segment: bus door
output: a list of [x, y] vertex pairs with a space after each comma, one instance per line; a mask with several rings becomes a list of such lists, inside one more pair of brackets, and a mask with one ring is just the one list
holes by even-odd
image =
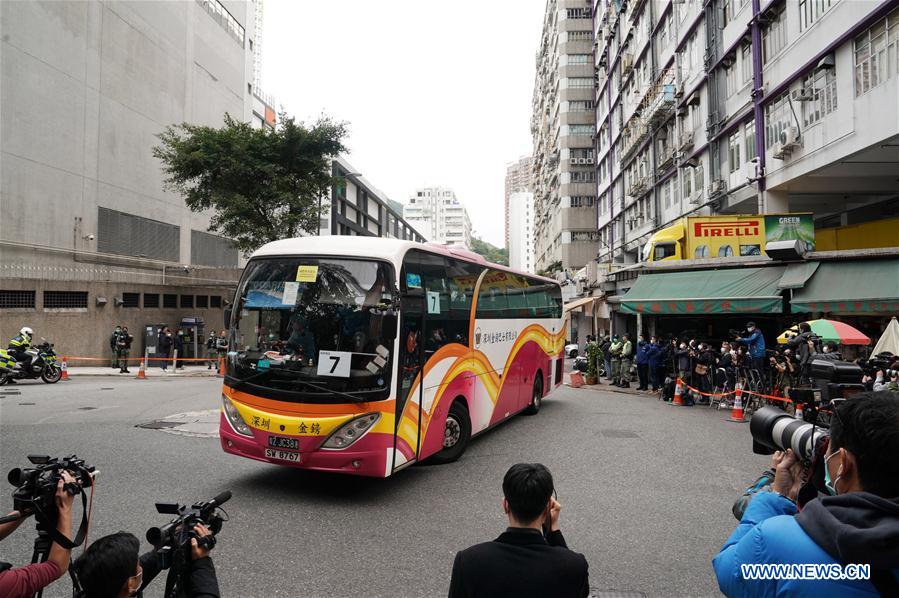
[[420, 409], [422, 388], [421, 379], [424, 336], [423, 330], [424, 320], [424, 291], [419, 267], [416, 260], [411, 259], [416, 255], [410, 252], [402, 267], [400, 285], [401, 291], [400, 344], [395, 416], [394, 457], [393, 470], [408, 462], [417, 459], [420, 449], [421, 414]]

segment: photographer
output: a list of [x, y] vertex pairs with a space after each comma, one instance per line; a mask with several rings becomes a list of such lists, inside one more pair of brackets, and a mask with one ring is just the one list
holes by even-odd
[[872, 388], [874, 392], [881, 391], [899, 392], [899, 371], [893, 368], [890, 379], [887, 383], [884, 379], [884, 371], [879, 369], [876, 373], [876, 377], [873, 382]]
[[554, 497], [553, 479], [547, 468], [541, 464], [528, 464], [521, 463], [512, 466], [505, 474], [502, 485], [504, 497], [502, 504], [510, 525], [496, 540], [475, 545], [456, 554], [453, 566], [449, 594], [450, 598], [475, 597], [480, 596], [494, 598], [507, 597], [585, 597], [589, 594], [588, 565], [584, 556], [568, 549], [559, 527], [560, 504]]
[[[161, 571], [158, 552], [154, 550], [139, 556], [139, 540], [131, 533], [119, 532], [98, 539], [76, 560], [74, 565], [84, 598], [124, 598], [142, 595], [143, 590]], [[220, 594], [215, 569], [209, 554], [211, 549], [201, 545], [201, 539], [212, 534], [202, 523], [194, 527], [197, 537], [191, 539], [190, 561], [185, 595], [192, 598], [219, 598]]]
[[754, 322], [748, 322], [746, 329], [748, 336], [739, 335], [735, 337], [735, 342], [746, 345], [751, 361], [751, 369], [756, 371], [760, 378], [764, 379], [766, 347], [763, 335]]
[[[757, 596], [834, 596], [899, 595], [899, 458], [899, 397], [889, 393], [864, 393], [851, 399], [833, 403], [829, 445], [824, 456], [825, 483], [830, 495], [810, 500], [798, 515], [796, 500], [801, 486], [808, 473], [791, 450], [774, 454], [775, 473], [771, 491], [757, 492], [746, 509], [738, 526], [713, 561], [719, 587], [726, 595]], [[750, 564], [870, 564], [871, 580], [839, 579], [745, 579], [741, 566]]]
[[812, 333], [810, 324], [807, 322], [802, 322], [798, 324], [799, 334], [795, 335], [788, 339], [787, 344], [795, 353], [798, 359], [800, 370], [800, 384], [807, 384], [810, 382], [808, 374], [808, 365], [813, 354], [821, 352], [820, 337]]
[[[47, 562], [35, 563], [17, 568], [10, 568], [5, 563], [0, 563], [0, 596], [7, 598], [29, 598], [57, 579], [68, 569], [71, 551], [53, 542], [50, 548]], [[75, 497], [64, 486], [76, 480], [67, 472], [63, 471], [57, 485], [55, 500], [57, 512], [57, 532], [69, 540], [72, 536], [72, 506]], [[14, 521], [0, 525], [0, 541], [11, 533], [26, 519], [22, 517]]]

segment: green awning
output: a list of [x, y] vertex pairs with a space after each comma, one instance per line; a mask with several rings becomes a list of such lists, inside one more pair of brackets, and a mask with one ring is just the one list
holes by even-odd
[[791, 303], [793, 313], [827, 312], [845, 314], [899, 314], [899, 259], [878, 260], [823, 262], [807, 284], [801, 289], [795, 290]]
[[670, 314], [682, 315], [730, 313], [782, 313], [782, 298], [778, 291], [778, 284], [786, 270], [784, 266], [709, 270], [641, 275], [620, 302], [620, 311], [627, 313]]
[[822, 262], [814, 261], [789, 264], [783, 276], [778, 284], [778, 289], [795, 289], [802, 288], [812, 276]]

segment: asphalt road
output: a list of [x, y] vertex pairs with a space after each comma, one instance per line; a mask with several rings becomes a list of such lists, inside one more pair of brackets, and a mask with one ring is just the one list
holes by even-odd
[[[506, 527], [500, 504], [502, 474], [515, 461], [540, 461], [552, 470], [562, 508], [562, 528], [571, 549], [584, 553], [590, 565], [591, 586], [598, 590], [633, 590], [653, 596], [702, 596], [718, 594], [710, 561], [736, 523], [729, 510], [734, 499], [764, 468], [770, 459], [751, 454], [748, 425], [725, 422], [725, 414], [702, 407], [675, 408], [648, 397], [563, 387], [552, 394], [536, 417], [518, 417], [474, 441], [460, 461], [444, 466], [415, 466], [385, 480], [317, 474], [249, 461], [223, 453], [217, 439], [179, 436], [134, 426], [172, 414], [218, 407], [220, 379], [174, 379], [144, 380], [95, 378], [50, 385], [27, 383], [0, 388], [0, 470], [24, 465], [26, 453], [79, 454], [102, 471], [95, 492], [91, 538], [124, 529], [142, 537], [147, 527], [168, 521], [153, 508], [154, 501], [193, 502], [230, 488], [235, 496], [225, 507], [230, 516], [213, 554], [224, 596], [446, 596], [454, 552], [477, 542], [492, 539]], [[20, 564], [29, 561], [34, 531], [30, 522], [1, 544], [0, 559]], [[44, 596], [71, 596], [68, 581], [61, 579]], [[159, 579], [146, 594], [159, 597], [163, 584]], [[11, 498], [4, 492], [0, 509], [11, 510]]]

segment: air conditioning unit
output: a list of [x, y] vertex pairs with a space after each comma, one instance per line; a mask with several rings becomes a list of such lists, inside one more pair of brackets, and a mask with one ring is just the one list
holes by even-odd
[[780, 142], [784, 147], [786, 149], [791, 150], [800, 145], [799, 131], [797, 127], [788, 127], [780, 132]]
[[587, 164], [587, 159], [585, 158], [578, 158], [577, 161], [578, 164], [582, 165]]
[[569, 163], [573, 165], [578, 164], [578, 159], [573, 157], [569, 159]]
[[594, 158], [590, 157], [584, 159], [584, 164], [594, 164]]
[[702, 197], [702, 192], [700, 191], [696, 191], [690, 196], [689, 201], [690, 204], [697, 205], [701, 203]]
[[801, 88], [801, 89], [792, 91], [792, 99], [795, 101], [811, 101], [815, 99], [815, 88]]
[[744, 164], [744, 168], [745, 176], [748, 182], [751, 183], [759, 179], [758, 167], [758, 163], [757, 159], [753, 159]]

